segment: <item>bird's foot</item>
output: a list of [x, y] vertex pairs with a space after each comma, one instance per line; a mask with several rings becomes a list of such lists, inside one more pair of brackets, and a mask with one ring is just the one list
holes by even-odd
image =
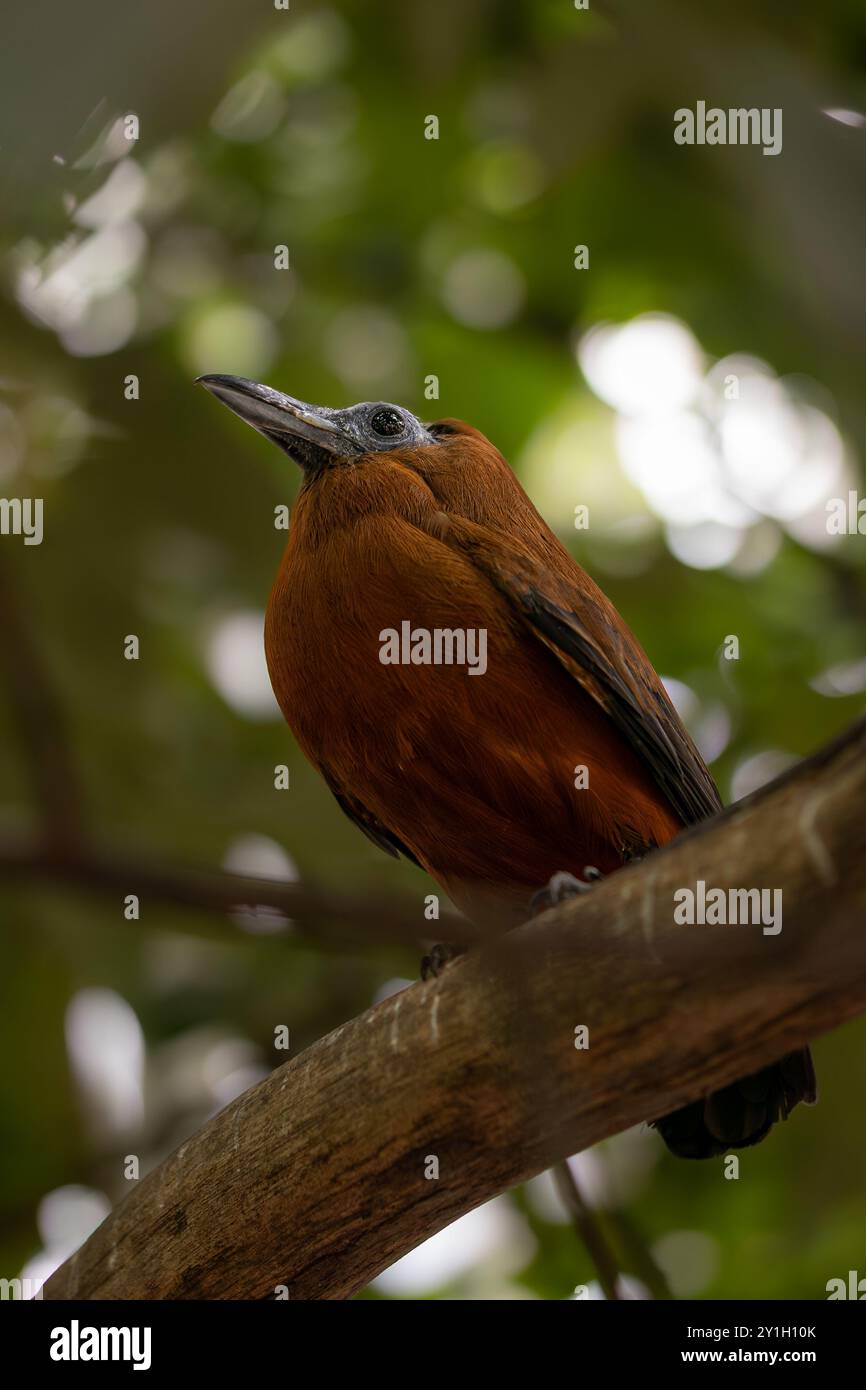
[[438, 977], [450, 962], [464, 953], [462, 948], [446, 943], [440, 943], [432, 946], [430, 952], [422, 958], [420, 966], [420, 974], [423, 981]]
[[530, 901], [530, 910], [535, 915], [590, 890], [593, 884], [605, 876], [595, 866], [585, 866], [580, 879], [565, 871], [555, 873], [544, 888], [534, 894]]

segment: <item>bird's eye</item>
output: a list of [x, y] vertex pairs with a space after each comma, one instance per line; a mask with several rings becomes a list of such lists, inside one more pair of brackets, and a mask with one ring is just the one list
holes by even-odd
[[405, 423], [400, 412], [392, 408], [383, 408], [375, 411], [370, 419], [370, 427], [378, 435], [384, 437], [393, 437], [403, 433], [405, 429]]

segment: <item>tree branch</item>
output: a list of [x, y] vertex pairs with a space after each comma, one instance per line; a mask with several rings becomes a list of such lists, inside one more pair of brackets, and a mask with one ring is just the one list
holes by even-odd
[[[265, 1298], [285, 1284], [292, 1298], [346, 1298], [411, 1248], [473, 1207], [588, 1145], [742, 1077], [866, 1009], [866, 724], [860, 723], [841, 740], [767, 788], [574, 900], [449, 966], [441, 978], [411, 987], [336, 1030], [227, 1107], [138, 1185], [45, 1287], [46, 1298]], [[782, 888], [784, 913], [782, 933], [765, 936], [759, 926], [681, 926], [673, 923], [674, 891], [700, 880], [714, 887]], [[590, 1027], [590, 1048], [576, 1051], [573, 1031], [579, 1023]], [[798, 1112], [792, 1124], [820, 1124], [820, 1113]], [[439, 1158], [439, 1179], [424, 1178], [429, 1155]]]
[[[361, 944], [398, 944], [416, 946], [421, 938], [440, 933], [447, 939], [448, 927], [459, 920], [462, 938], [470, 928], [454, 912], [443, 908], [436, 924], [424, 920], [422, 895], [413, 900], [407, 896], [339, 893], [315, 884], [269, 880], [188, 865], [157, 862], [146, 857], [81, 844], [72, 851], [28, 837], [0, 833], [0, 870], [8, 881], [19, 879], [61, 884], [95, 896], [114, 898], [120, 911], [124, 895], [138, 894], [144, 912], [153, 903], [203, 912], [228, 914], [246, 909], [267, 909], [290, 918], [302, 936]], [[332, 924], [332, 932], [323, 931], [322, 923]]]
[[0, 648], [0, 663], [9, 698], [10, 710], [20, 746], [26, 754], [44, 836], [59, 853], [80, 848], [86, 824], [85, 801], [64, 712], [32, 623], [13, 582], [6, 559], [0, 557], [0, 625], [5, 636]]

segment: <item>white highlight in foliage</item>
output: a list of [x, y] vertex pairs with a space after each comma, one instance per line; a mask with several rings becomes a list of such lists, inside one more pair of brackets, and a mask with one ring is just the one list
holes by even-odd
[[842, 697], [859, 693], [866, 689], [866, 659], [858, 659], [853, 661], [834, 665], [828, 668], [809, 682], [810, 686], [821, 695], [832, 697]]
[[299, 878], [298, 868], [291, 856], [275, 841], [267, 836], [256, 834], [248, 834], [234, 839], [223, 859], [223, 868], [231, 873], [287, 882], [297, 882]]
[[860, 112], [843, 108], [826, 108], [823, 113], [835, 121], [844, 125], [856, 128], [866, 126], [866, 115]]
[[49, 1192], [39, 1204], [37, 1211], [37, 1225], [44, 1247], [25, 1264], [20, 1277], [40, 1286], [75, 1252], [111, 1212], [111, 1202], [101, 1191], [78, 1185], [68, 1185]]
[[578, 345], [578, 359], [585, 377], [596, 394], [623, 414], [630, 415], [671, 411], [685, 406], [697, 395], [702, 379], [702, 352], [690, 329], [674, 317], [661, 314], [643, 314], [623, 325], [601, 324], [589, 331]]
[[691, 526], [668, 525], [665, 530], [666, 540], [671, 553], [684, 564], [697, 569], [708, 569], [719, 568], [732, 562], [739, 551], [742, 535], [740, 529], [712, 521], [700, 521]]
[[794, 756], [781, 750], [767, 749], [743, 759], [735, 769], [731, 778], [731, 801], [738, 801], [772, 780], [785, 771], [797, 761]]
[[279, 84], [266, 71], [254, 70], [248, 73], [225, 94], [211, 118], [210, 125], [222, 138], [236, 142], [250, 143], [263, 139], [273, 132], [285, 112], [285, 100]]
[[[292, 883], [300, 881], [300, 874], [294, 861], [276, 841], [260, 834], [248, 834], [235, 839], [224, 856], [223, 868], [231, 873], [252, 877]], [[284, 932], [293, 926], [285, 914], [276, 909], [251, 903], [243, 905], [242, 909], [232, 913], [232, 919], [243, 929], [253, 934], [268, 934]]]
[[211, 680], [222, 697], [237, 713], [254, 720], [279, 719], [281, 715], [272, 691], [264, 654], [263, 635], [264, 615], [259, 611], [245, 610], [226, 615], [216, 623], [208, 640], [206, 661]]
[[66, 1042], [72, 1072], [83, 1094], [86, 1106], [101, 1133], [119, 1136], [135, 1131], [143, 1119], [144, 1038], [137, 1016], [126, 1000], [113, 990], [102, 988], [86, 988], [75, 994], [67, 1009], [65, 1022]]
[[[644, 314], [622, 325], [599, 324], [579, 341], [576, 355], [594, 393], [616, 410], [616, 445], [623, 473], [643, 494], [651, 510], [666, 524], [666, 539], [671, 552], [685, 564], [700, 570], [742, 563], [741, 573], [755, 573], [771, 562], [777, 547], [772, 543], [781, 523], [798, 540], [819, 549], [831, 545], [821, 508], [828, 495], [841, 494], [853, 470], [838, 429], [826, 408], [826, 393], [807, 379], [779, 379], [765, 362], [742, 353], [717, 361], [704, 376], [702, 350], [687, 326], [667, 314]], [[761, 545], [748, 544], [758, 526], [763, 527]]]
[[142, 208], [147, 190], [147, 177], [138, 163], [130, 157], [116, 164], [99, 189], [75, 209], [71, 219], [79, 226], [93, 229], [124, 222], [131, 218]]
[[481, 1275], [479, 1267], [487, 1264], [493, 1266], [489, 1273], [500, 1279], [521, 1270], [531, 1256], [534, 1242], [524, 1221], [505, 1196], [486, 1203], [452, 1223], [385, 1270], [371, 1286], [386, 1294], [410, 1296], [434, 1291], [472, 1272]]

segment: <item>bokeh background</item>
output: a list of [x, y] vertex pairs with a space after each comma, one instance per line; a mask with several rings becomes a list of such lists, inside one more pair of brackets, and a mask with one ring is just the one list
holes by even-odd
[[[0, 1276], [45, 1276], [129, 1189], [123, 1158], [138, 1154], [143, 1174], [211, 1114], [276, 1064], [274, 1024], [290, 1026], [293, 1053], [416, 975], [418, 952], [329, 935], [327, 947], [273, 914], [224, 916], [144, 901], [140, 921], [123, 919], [124, 886], [41, 877], [21, 847], [46, 832], [73, 859], [85, 833], [103, 857], [197, 864], [421, 901], [429, 885], [416, 868], [386, 859], [347, 821], [301, 756], [272, 701], [260, 647], [263, 608], [284, 537], [273, 518], [299, 481], [287, 460], [192, 384], [198, 372], [250, 374], [316, 402], [396, 399], [424, 417], [463, 416], [497, 442], [548, 519], [615, 601], [661, 671], [728, 800], [740, 797], [839, 731], [864, 708], [864, 538], [827, 535], [826, 501], [860, 488], [866, 437], [866, 13], [859, 0], [617, 3], [576, 11], [569, 0], [368, 0], [368, 4], [194, 0], [138, 6], [36, 0], [6, 13], [0, 75], [0, 188], [3, 208], [0, 310], [0, 484], [4, 496], [44, 498], [44, 543], [1, 536], [0, 860], [5, 867], [0, 930]], [[827, 1280], [865, 1266], [866, 1026], [859, 1023], [816, 1043], [822, 1098], [743, 1159], [740, 1181], [724, 1181], [721, 1164], [683, 1165], [646, 1129], [620, 1136], [575, 1161], [587, 1193], [626, 1244], [651, 1251], [678, 1297], [823, 1298]], [[383, 1275], [366, 1297], [565, 1298], [593, 1272], [546, 1177], [471, 1214]], [[784, 108], [784, 153], [674, 145], [673, 111], [697, 103]], [[274, 765], [290, 766], [290, 790], [274, 789]], [[140, 636], [140, 660], [123, 659], [124, 637]], [[727, 635], [739, 637], [739, 661], [722, 658]], [[276, 245], [289, 247], [290, 269], [274, 270]], [[125, 139], [123, 116], [138, 116], [139, 139]], [[424, 139], [426, 116], [439, 117], [439, 140]], [[578, 244], [589, 246], [589, 269], [573, 267]], [[577, 506], [589, 507], [589, 529], [574, 529]]]

